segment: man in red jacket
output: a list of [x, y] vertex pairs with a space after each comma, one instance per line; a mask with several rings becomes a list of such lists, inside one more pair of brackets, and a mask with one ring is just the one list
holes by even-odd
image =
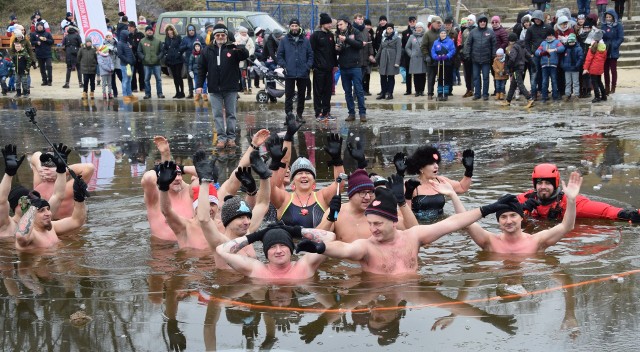
[[[560, 187], [560, 174], [555, 164], [539, 164], [533, 170], [532, 177], [534, 189], [518, 195], [518, 199], [527, 215], [539, 218], [545, 218], [557, 220], [561, 220], [565, 214], [567, 203], [567, 198]], [[593, 201], [579, 194], [576, 199], [576, 218], [593, 218], [629, 221], [635, 223], [640, 223], [640, 214], [638, 209], [632, 208], [621, 208], [602, 202]]]

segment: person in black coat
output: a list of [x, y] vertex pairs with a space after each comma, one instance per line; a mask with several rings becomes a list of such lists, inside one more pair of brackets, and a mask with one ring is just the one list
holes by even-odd
[[[138, 85], [142, 91], [145, 85], [144, 80], [144, 70], [141, 59], [140, 61], [136, 54], [136, 60], [135, 65], [132, 66], [131, 86], [132, 92], [138, 92]], [[137, 53], [138, 44], [144, 37], [144, 33], [137, 30], [136, 22], [130, 21], [128, 25], [129, 39], [129, 43], [133, 52], [133, 53]]]
[[30, 38], [31, 44], [33, 45], [40, 70], [42, 81], [42, 86], [52, 86], [52, 47], [54, 44], [54, 40], [50, 32], [45, 31], [45, 26], [43, 22], [37, 22], [35, 28], [36, 28], [35, 32], [31, 33]]
[[65, 50], [65, 59], [67, 68], [66, 71], [66, 78], [65, 85], [61, 88], [69, 88], [69, 84], [71, 73], [75, 68], [77, 75], [78, 81], [80, 86], [82, 86], [82, 76], [78, 67], [77, 57], [78, 51], [82, 45], [82, 41], [80, 36], [78, 33], [78, 29], [74, 26], [67, 26], [67, 34], [64, 38], [62, 42], [62, 46]]
[[374, 56], [376, 55], [378, 51], [385, 32], [388, 21], [387, 17], [383, 15], [379, 17], [379, 22], [377, 26], [373, 42]]
[[176, 31], [175, 27], [170, 24], [166, 26], [165, 31], [166, 35], [162, 50], [166, 65], [173, 79], [175, 90], [176, 88], [176, 93], [172, 98], [176, 99], [185, 98], [184, 89], [184, 84], [182, 75], [182, 71], [184, 62], [181, 52], [181, 48], [182, 38]]
[[412, 95], [412, 75], [408, 71], [410, 60], [409, 55], [405, 52], [405, 48], [410, 36], [414, 33], [417, 20], [415, 16], [410, 16], [408, 19], [408, 27], [402, 33], [402, 37], [401, 41], [402, 47], [401, 61], [400, 66], [406, 70], [406, 76], [405, 80], [406, 86], [406, 91], [404, 95]]

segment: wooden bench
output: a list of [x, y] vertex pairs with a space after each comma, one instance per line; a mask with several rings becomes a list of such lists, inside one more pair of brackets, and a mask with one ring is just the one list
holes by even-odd
[[[59, 34], [52, 35], [54, 40], [54, 44], [52, 48], [54, 59], [58, 60], [62, 60], [64, 57], [64, 51], [61, 46], [63, 38], [63, 35]], [[6, 51], [10, 48], [11, 36], [0, 35], [0, 50]]]

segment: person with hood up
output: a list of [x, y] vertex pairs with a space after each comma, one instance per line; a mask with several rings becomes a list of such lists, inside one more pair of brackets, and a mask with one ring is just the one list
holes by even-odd
[[82, 86], [82, 78], [80, 70], [77, 66], [78, 66], [78, 62], [77, 57], [79, 49], [82, 45], [82, 41], [78, 31], [77, 27], [73, 26], [66, 26], [67, 35], [63, 39], [62, 46], [65, 50], [66, 74], [66, 78], [65, 83], [62, 88], [68, 89], [72, 71], [76, 69], [78, 81], [80, 86]]
[[293, 113], [293, 99], [296, 93], [296, 85], [298, 94], [296, 116], [298, 120], [303, 121], [304, 103], [305, 103], [304, 94], [306, 90], [306, 86], [310, 71], [313, 65], [313, 52], [309, 41], [305, 36], [297, 18], [292, 18], [289, 23], [289, 32], [284, 39], [280, 42], [277, 53], [277, 62], [279, 66], [285, 68], [285, 112], [287, 115]]
[[557, 77], [560, 55], [564, 52], [565, 48], [560, 41], [556, 39], [553, 30], [549, 29], [545, 41], [541, 42], [535, 53], [536, 57], [540, 57], [542, 72], [542, 85], [541, 89], [542, 97], [542, 103], [547, 102], [548, 98], [548, 90], [549, 80], [551, 80], [552, 90], [552, 97], [554, 101], [559, 101], [558, 82]]
[[523, 17], [521, 21], [522, 26], [521, 30], [519, 34], [519, 40], [524, 40], [526, 36], [526, 33], [528, 29], [531, 25], [531, 15], [528, 15], [528, 14], [524, 16]]
[[[249, 53], [249, 57], [253, 56], [255, 52], [255, 45], [253, 40], [248, 34], [248, 29], [240, 25], [237, 29], [237, 34], [235, 37], [236, 41], [235, 44], [239, 46], [244, 46]], [[241, 86], [244, 93], [248, 95], [252, 93], [251, 86], [251, 80], [249, 68], [249, 64], [248, 60], [240, 61], [239, 68], [241, 71]]]
[[176, 93], [172, 98], [177, 99], [185, 98], [184, 89], [184, 84], [182, 76], [182, 70], [184, 62], [183, 57], [180, 50], [182, 41], [181, 37], [178, 33], [173, 25], [168, 24], [165, 29], [166, 36], [163, 44], [161, 56], [164, 56], [166, 64], [172, 77]]
[[531, 55], [533, 61], [531, 65], [530, 75], [531, 89], [531, 93], [535, 101], [537, 98], [537, 92], [539, 92], [542, 84], [542, 78], [540, 62], [540, 57], [533, 55], [540, 44], [541, 43], [546, 40], [548, 30], [552, 30], [551, 26], [544, 22], [544, 15], [542, 11], [538, 10], [533, 12], [532, 17], [533, 24], [527, 29], [524, 41], [527, 49]]
[[109, 50], [109, 54], [114, 65], [114, 69], [112, 70], [111, 83], [111, 88], [113, 92], [113, 97], [117, 98], [118, 94], [117, 83], [116, 78], [122, 82], [122, 76], [121, 65], [119, 59], [117, 55], [117, 41], [112, 32], [107, 32], [105, 38], [104, 45], [106, 45]]
[[505, 101], [500, 104], [503, 106], [510, 106], [510, 104], [517, 88], [526, 98], [528, 102], [525, 108], [531, 108], [534, 102], [530, 93], [527, 89], [524, 84], [525, 68], [530, 55], [523, 40], [518, 40], [518, 36], [514, 33], [510, 33], [508, 38], [510, 43], [513, 43], [510, 50], [507, 54], [506, 65], [509, 72], [510, 81], [509, 90]]
[[124, 103], [128, 103], [136, 101], [137, 99], [132, 92], [131, 83], [133, 75], [133, 71], [136, 61], [132, 46], [130, 42], [130, 34], [128, 30], [121, 30], [119, 36], [119, 40], [117, 44], [117, 49], [116, 53], [120, 62], [120, 67], [122, 74], [122, 94]]
[[610, 9], [606, 11], [605, 20], [601, 26], [603, 34], [603, 40], [607, 48], [607, 59], [604, 68], [605, 88], [606, 94], [615, 93], [617, 82], [617, 64], [620, 54], [620, 47], [624, 40], [624, 29], [622, 23], [619, 22], [617, 13], [614, 10]]
[[379, 64], [379, 69], [382, 93], [375, 98], [379, 100], [382, 99], [393, 100], [393, 92], [395, 84], [395, 75], [399, 74], [399, 70], [401, 62], [402, 44], [401, 38], [397, 34], [392, 23], [387, 23], [387, 26], [384, 37], [381, 42], [379, 50], [374, 60]]
[[42, 79], [42, 86], [52, 86], [52, 47], [54, 43], [54, 40], [50, 32], [45, 31], [45, 27], [43, 22], [37, 22], [35, 32], [31, 33], [30, 40], [35, 49], [35, 54], [38, 61], [38, 65], [40, 66], [40, 72]]
[[89, 85], [91, 89], [90, 95], [91, 99], [94, 99], [95, 84], [96, 72], [98, 64], [97, 61], [97, 55], [96, 50], [92, 43], [91, 39], [87, 37], [85, 40], [85, 44], [78, 52], [78, 62], [80, 65], [80, 69], [83, 76], [83, 90], [82, 99], [86, 101]]
[[[186, 65], [189, 65], [189, 60], [193, 51], [195, 41], [202, 42], [201, 38], [198, 36], [196, 27], [192, 24], [187, 25], [187, 33], [182, 39], [180, 51], [183, 56], [183, 60]], [[187, 99], [191, 99], [194, 98], [193, 92], [194, 88], [194, 81], [191, 75], [187, 75], [188, 91]]]
[[607, 57], [607, 49], [606, 45], [602, 39], [603, 35], [603, 31], [599, 31], [594, 34], [592, 43], [587, 53], [583, 67], [583, 74], [591, 76], [590, 77], [595, 96], [591, 103], [596, 103], [607, 100], [607, 95], [600, 77], [604, 72], [604, 68]]
[[580, 73], [584, 59], [584, 54], [581, 46], [577, 44], [577, 40], [576, 35], [573, 33], [568, 36], [567, 44], [565, 47], [565, 51], [561, 56], [562, 70], [563, 68], [565, 79], [565, 101], [570, 101], [573, 92], [573, 100], [576, 101], [580, 92]]
[[449, 89], [452, 83], [453, 58], [456, 52], [455, 44], [452, 39], [448, 37], [446, 28], [440, 28], [439, 38], [434, 43], [431, 50], [431, 57], [437, 64], [438, 87], [438, 92], [437, 100], [444, 101], [448, 100]]
[[[188, 65], [189, 78], [195, 82], [197, 81], [198, 77], [198, 73], [200, 69], [201, 60], [200, 59], [202, 52], [202, 43], [198, 41], [195, 41], [191, 52], [187, 61]], [[196, 93], [194, 97], [193, 97], [195, 102], [198, 102], [202, 96], [206, 97], [206, 94], [202, 94]], [[205, 78], [203, 85], [203, 90], [207, 90], [207, 83]]]
[[424, 91], [426, 84], [426, 74], [428, 67], [423, 56], [421, 48], [422, 41], [427, 30], [426, 26], [421, 22], [417, 22], [413, 33], [410, 37], [405, 47], [405, 51], [410, 58], [408, 72], [414, 77], [415, 97], [424, 96]]
[[98, 54], [97, 59], [99, 72], [101, 77], [102, 86], [103, 100], [109, 99], [109, 100], [113, 99], [112, 88], [112, 74], [115, 67], [114, 63], [109, 54], [109, 48], [105, 45], [101, 45], [97, 50]]
[[[471, 59], [473, 63], [474, 96], [473, 100], [479, 100], [482, 94], [482, 99], [486, 101], [489, 99], [489, 74], [491, 66], [496, 50], [496, 38], [494, 32], [487, 28], [488, 20], [485, 15], [478, 16], [478, 27], [472, 30], [465, 45], [465, 51], [464, 53], [465, 59]], [[482, 73], [482, 82], [480, 77]]]
[[0, 82], [1, 92], [4, 97], [9, 90], [6, 81], [7, 77], [13, 76], [13, 70], [14, 66], [10, 58], [6, 61], [4, 55], [1, 51], [0, 54]]

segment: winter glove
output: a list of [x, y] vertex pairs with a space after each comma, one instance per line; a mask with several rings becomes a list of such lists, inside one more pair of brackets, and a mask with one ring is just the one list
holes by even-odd
[[471, 178], [473, 174], [474, 164], [474, 156], [475, 154], [473, 150], [469, 149], [463, 151], [462, 158], [462, 163], [465, 169], [464, 177], [469, 177]]
[[286, 164], [282, 163], [282, 159], [283, 159], [286, 153], [288, 148], [284, 147], [283, 149], [283, 139], [274, 134], [273, 134], [266, 143], [271, 159], [269, 167], [270, 170], [276, 171], [281, 168], [285, 168]]
[[74, 201], [79, 202], [84, 202], [85, 200], [89, 195], [88, 191], [87, 190], [88, 187], [86, 183], [82, 180], [82, 176], [79, 176], [74, 179], [73, 188], [73, 195]]
[[160, 191], [164, 192], [168, 191], [171, 183], [175, 180], [177, 176], [177, 172], [176, 165], [173, 161], [165, 161], [164, 163], [160, 164], [157, 173], [157, 184]]
[[368, 164], [365, 157], [364, 153], [364, 149], [361, 142], [358, 139], [355, 144], [355, 149], [351, 142], [347, 144], [347, 150], [351, 157], [357, 161], [357, 167], [358, 169], [362, 169], [366, 168]]
[[272, 223], [261, 229], [259, 230], [247, 235], [246, 236], [249, 244], [259, 241], [263, 241], [262, 240], [264, 236], [269, 230], [279, 228], [281, 224], [277, 223]]
[[199, 150], [192, 157], [196, 172], [201, 183], [204, 182], [208, 182], [213, 183], [217, 182], [218, 176], [218, 170], [216, 166], [217, 158], [213, 157], [213, 158], [207, 156], [206, 152]]
[[264, 180], [269, 179], [272, 175], [272, 171], [269, 169], [257, 150], [254, 150], [250, 155], [250, 160], [251, 166], [261, 179]]
[[306, 325], [299, 328], [299, 333], [301, 341], [302, 340], [307, 344], [311, 343], [315, 338], [323, 332], [328, 323], [325, 317], [321, 316], [316, 319], [316, 320], [311, 322]]
[[316, 242], [308, 239], [304, 239], [300, 241], [296, 247], [295, 252], [298, 253], [304, 251], [304, 252], [321, 254], [325, 252], [326, 248], [324, 242]]
[[530, 213], [534, 211], [537, 207], [537, 206], [541, 204], [537, 199], [534, 198], [530, 198], [526, 200], [522, 205], [523, 210], [527, 211]]
[[631, 208], [627, 208], [619, 211], [618, 215], [618, 219], [632, 221], [630, 222], [636, 223], [640, 223], [640, 214], [638, 209]]
[[393, 159], [394, 164], [398, 175], [404, 178], [407, 167], [407, 163], [406, 165], [407, 158], [405, 154], [401, 152], [397, 153], [396, 153]]
[[330, 208], [329, 214], [327, 218], [327, 220], [331, 222], [335, 222], [337, 219], [338, 214], [341, 209], [341, 196], [339, 195], [334, 195], [329, 203], [329, 210]]
[[327, 142], [324, 148], [325, 152], [332, 158], [328, 163], [329, 166], [343, 166], [343, 161], [341, 155], [341, 149], [343, 140], [341, 136], [336, 133], [332, 133], [327, 136]]
[[64, 162], [64, 163], [68, 163], [68, 157], [71, 152], [71, 149], [62, 143], [59, 143], [55, 148], [58, 153], [62, 158]]
[[388, 183], [387, 187], [391, 190], [395, 197], [398, 205], [402, 206], [406, 204], [404, 188], [403, 177], [399, 175], [395, 174], [388, 177]]
[[413, 194], [416, 188], [421, 184], [419, 180], [415, 179], [410, 179], [405, 182], [405, 193], [404, 195], [406, 200], [410, 200], [413, 198]]
[[255, 195], [257, 191], [257, 186], [255, 181], [251, 173], [251, 167], [240, 167], [235, 173], [236, 178], [240, 181], [243, 187], [245, 188], [248, 195]]
[[286, 118], [285, 124], [287, 128], [287, 129], [286, 133], [284, 137], [284, 141], [293, 141], [293, 138], [302, 125], [303, 123], [297, 121], [295, 116], [291, 113], [289, 113]]
[[25, 154], [18, 160], [17, 153], [17, 149], [16, 145], [8, 144], [2, 149], [2, 153], [5, 161], [5, 173], [10, 176], [15, 176], [19, 167], [25, 158]]
[[516, 196], [510, 194], [506, 194], [498, 199], [496, 202], [480, 207], [480, 210], [483, 217], [501, 210], [512, 209], [516, 207], [519, 203], [517, 200]]

